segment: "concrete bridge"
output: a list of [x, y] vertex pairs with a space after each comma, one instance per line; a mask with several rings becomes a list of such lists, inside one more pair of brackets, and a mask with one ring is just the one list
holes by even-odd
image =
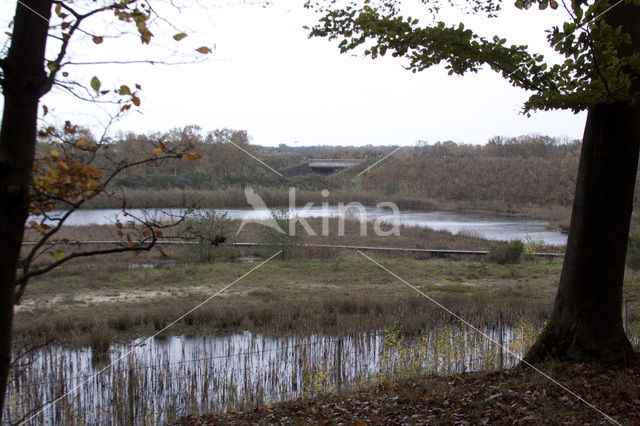
[[326, 174], [330, 174], [335, 173], [340, 171], [354, 166], [364, 161], [364, 159], [309, 159], [309, 166], [313, 172], [317, 173]]

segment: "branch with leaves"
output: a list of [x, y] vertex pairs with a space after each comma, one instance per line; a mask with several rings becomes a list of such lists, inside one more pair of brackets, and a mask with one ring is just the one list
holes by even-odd
[[[345, 6], [315, 6], [308, 2], [307, 7], [317, 7], [322, 15], [317, 25], [310, 29], [310, 37], [323, 37], [339, 40], [338, 47], [342, 53], [363, 48], [364, 55], [374, 59], [387, 53], [407, 60], [406, 68], [415, 73], [444, 62], [450, 74], [461, 75], [468, 72], [477, 72], [485, 65], [498, 72], [514, 86], [533, 92], [524, 106], [524, 111], [559, 109], [569, 109], [577, 112], [598, 104], [618, 101], [633, 102], [638, 96], [638, 81], [640, 77], [640, 53], [626, 51], [631, 38], [619, 28], [613, 28], [601, 17], [616, 5], [607, 0], [588, 2], [581, 0], [571, 3], [570, 20], [561, 27], [551, 27], [547, 38], [551, 47], [567, 59], [559, 64], [548, 64], [542, 54], [531, 52], [525, 45], [507, 45], [507, 39], [495, 35], [491, 40], [480, 36], [460, 23], [454, 26], [441, 21], [422, 27], [418, 19], [402, 16], [400, 1], [367, 0], [363, 2], [350, 2]], [[537, 4], [539, 8], [557, 10], [560, 5], [554, 0], [518, 0], [515, 4], [518, 9], [527, 9]], [[481, 8], [476, 0], [468, 0], [473, 12], [484, 11], [492, 18], [500, 11], [493, 2], [483, 2], [486, 9]], [[425, 0], [431, 12], [437, 12], [440, 8]]]
[[[175, 159], [195, 160], [200, 158], [199, 154], [185, 151], [183, 147], [167, 141], [151, 141], [150, 153], [139, 158], [117, 159], [108, 143], [94, 141], [88, 132], [68, 122], [61, 130], [50, 127], [39, 133], [44, 142], [39, 145], [40, 156], [35, 160], [31, 188], [30, 219], [27, 225], [41, 236], [38, 240], [20, 260], [19, 265], [21, 272], [16, 279], [16, 290], [14, 302], [18, 303], [24, 292], [29, 279], [47, 272], [73, 259], [84, 257], [132, 251], [147, 251], [152, 249], [167, 229], [178, 229], [187, 212], [178, 216], [165, 215], [164, 219], [147, 215], [139, 216], [132, 214], [127, 208], [126, 198], [109, 189], [109, 184], [124, 171], [141, 165]], [[116, 221], [117, 233], [121, 240], [117, 247], [95, 250], [64, 252], [58, 245], [74, 247], [73, 242], [66, 239], [54, 239], [69, 217], [91, 200], [99, 196], [115, 199], [121, 203], [123, 215], [128, 219], [124, 222]]]

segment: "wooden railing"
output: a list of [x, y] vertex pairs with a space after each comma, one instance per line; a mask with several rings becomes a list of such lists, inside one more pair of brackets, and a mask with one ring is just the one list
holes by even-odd
[[[414, 248], [392, 247], [366, 246], [335, 245], [321, 244], [301, 244], [300, 246], [306, 248], [324, 248], [350, 250], [373, 251], [385, 251], [415, 253], [425, 253], [437, 256], [445, 256], [449, 255], [458, 256], [486, 256], [490, 251], [478, 250], [461, 250], [439, 249]], [[127, 244], [130, 242], [114, 241], [97, 241], [78, 241], [56, 242], [50, 245], [108, 245]], [[202, 243], [195, 241], [182, 241], [160, 240], [154, 244], [161, 245], [197, 245]], [[240, 247], [246, 247], [277, 246], [277, 244], [268, 244], [245, 242], [239, 242], [235, 243], [226, 243], [222, 245], [230, 245]], [[537, 257], [550, 258], [559, 258], [564, 257], [564, 253], [548, 253], [536, 252], [532, 253]], [[32, 241], [24, 241], [22, 245], [34, 245], [38, 242]], [[138, 241], [133, 241], [133, 243], [143, 243]]]

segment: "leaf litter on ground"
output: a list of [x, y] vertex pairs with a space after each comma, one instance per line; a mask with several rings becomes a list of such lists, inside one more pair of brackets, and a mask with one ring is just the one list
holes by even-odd
[[[408, 424], [454, 424], [458, 425], [493, 424], [562, 424], [566, 425], [611, 424], [604, 416], [545, 377], [529, 368], [486, 373], [465, 373], [454, 376], [404, 379], [393, 383], [384, 381], [364, 389], [344, 394], [331, 394], [312, 398], [302, 398], [255, 408], [247, 411], [185, 416], [179, 419], [177, 425], [250, 424], [309, 424], [330, 425], [349, 424], [354, 425], [377, 424], [401, 425]], [[630, 364], [623, 368], [608, 368], [592, 363], [554, 363], [543, 368], [545, 373], [621, 424], [640, 424], [640, 363]]]

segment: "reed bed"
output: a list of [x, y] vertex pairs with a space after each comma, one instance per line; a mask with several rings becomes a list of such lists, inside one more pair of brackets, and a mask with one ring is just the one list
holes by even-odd
[[[305, 243], [311, 244], [419, 248], [460, 250], [490, 250], [496, 243], [468, 233], [453, 234], [446, 231], [438, 231], [418, 226], [399, 226], [399, 235], [381, 236], [375, 235], [373, 222], [363, 223], [354, 219], [344, 221], [344, 235], [338, 235], [339, 218], [326, 218], [330, 235], [320, 235], [323, 219], [310, 217], [307, 221], [313, 230], [317, 231], [318, 235], [305, 237]], [[98, 270], [109, 270], [134, 267], [142, 265], [192, 262], [194, 257], [186, 246], [162, 246], [162, 251], [156, 250], [145, 252], [113, 254], [102, 258], [98, 264], [94, 258], [81, 258], [68, 263], [64, 268], [80, 270], [91, 268]], [[118, 228], [113, 225], [90, 225], [88, 226], [65, 226], [56, 235], [56, 241], [121, 241], [124, 237], [118, 235]], [[248, 223], [236, 234], [241, 225], [241, 220], [232, 220], [230, 226], [233, 240], [239, 242], [259, 242], [261, 226], [256, 223]], [[309, 248], [301, 251], [302, 258], [309, 259], [319, 258], [323, 259], [349, 255], [346, 251], [327, 248]], [[56, 247], [64, 252], [80, 250], [112, 248], [113, 245], [76, 246], [72, 244], [61, 244]], [[386, 257], [428, 258], [429, 254], [384, 252], [379, 254]], [[245, 247], [237, 249], [238, 257], [259, 256], [263, 254], [259, 248]], [[37, 241], [39, 234], [32, 229], [26, 229], [24, 241]], [[535, 246], [536, 251], [558, 252], [562, 247], [546, 246]], [[49, 257], [43, 256], [42, 261], [49, 261]], [[25, 252], [30, 247], [25, 246]]]
[[[394, 202], [400, 209], [419, 210], [460, 210], [490, 212], [519, 215], [539, 219], [552, 220], [561, 224], [565, 223], [570, 214], [570, 206], [554, 205], [519, 204], [501, 200], [465, 200], [441, 199], [384, 193], [377, 191], [350, 190], [328, 188], [330, 192], [329, 197], [322, 197], [320, 191], [296, 190], [296, 205], [303, 206], [310, 201], [319, 204], [325, 201], [333, 205], [340, 203], [359, 202], [365, 205], [373, 206], [377, 203], [387, 201]], [[128, 189], [123, 193], [129, 208], [207, 206], [234, 208], [232, 207], [244, 208], [248, 207], [244, 189], [239, 186], [215, 190], [190, 190], [172, 189], [160, 191], [133, 190]], [[289, 206], [289, 186], [276, 187], [258, 187], [254, 188], [269, 208]], [[98, 197], [86, 203], [85, 208], [121, 208], [122, 203], [115, 199], [106, 197]]]
[[[275, 338], [249, 332], [213, 337], [190, 338], [179, 336], [153, 340], [142, 346], [139, 341], [102, 347], [89, 347], [71, 350], [58, 346], [49, 346], [23, 355], [12, 369], [5, 418], [11, 422], [29, 419], [28, 424], [120, 424], [149, 425], [169, 422], [183, 415], [238, 410], [302, 396], [312, 397], [329, 392], [341, 392], [386, 380], [425, 375], [449, 375], [467, 371], [494, 370], [499, 368], [498, 332], [502, 333], [504, 352], [503, 368], [515, 365], [538, 333], [539, 327], [521, 318], [503, 329], [494, 324], [481, 326], [484, 336], [457, 323], [426, 328], [416, 335], [406, 335], [393, 326], [374, 332], [351, 334], [292, 334]], [[636, 332], [631, 337], [637, 348], [639, 337]], [[637, 323], [631, 330], [640, 330]], [[46, 404], [59, 399], [55, 404]]]

